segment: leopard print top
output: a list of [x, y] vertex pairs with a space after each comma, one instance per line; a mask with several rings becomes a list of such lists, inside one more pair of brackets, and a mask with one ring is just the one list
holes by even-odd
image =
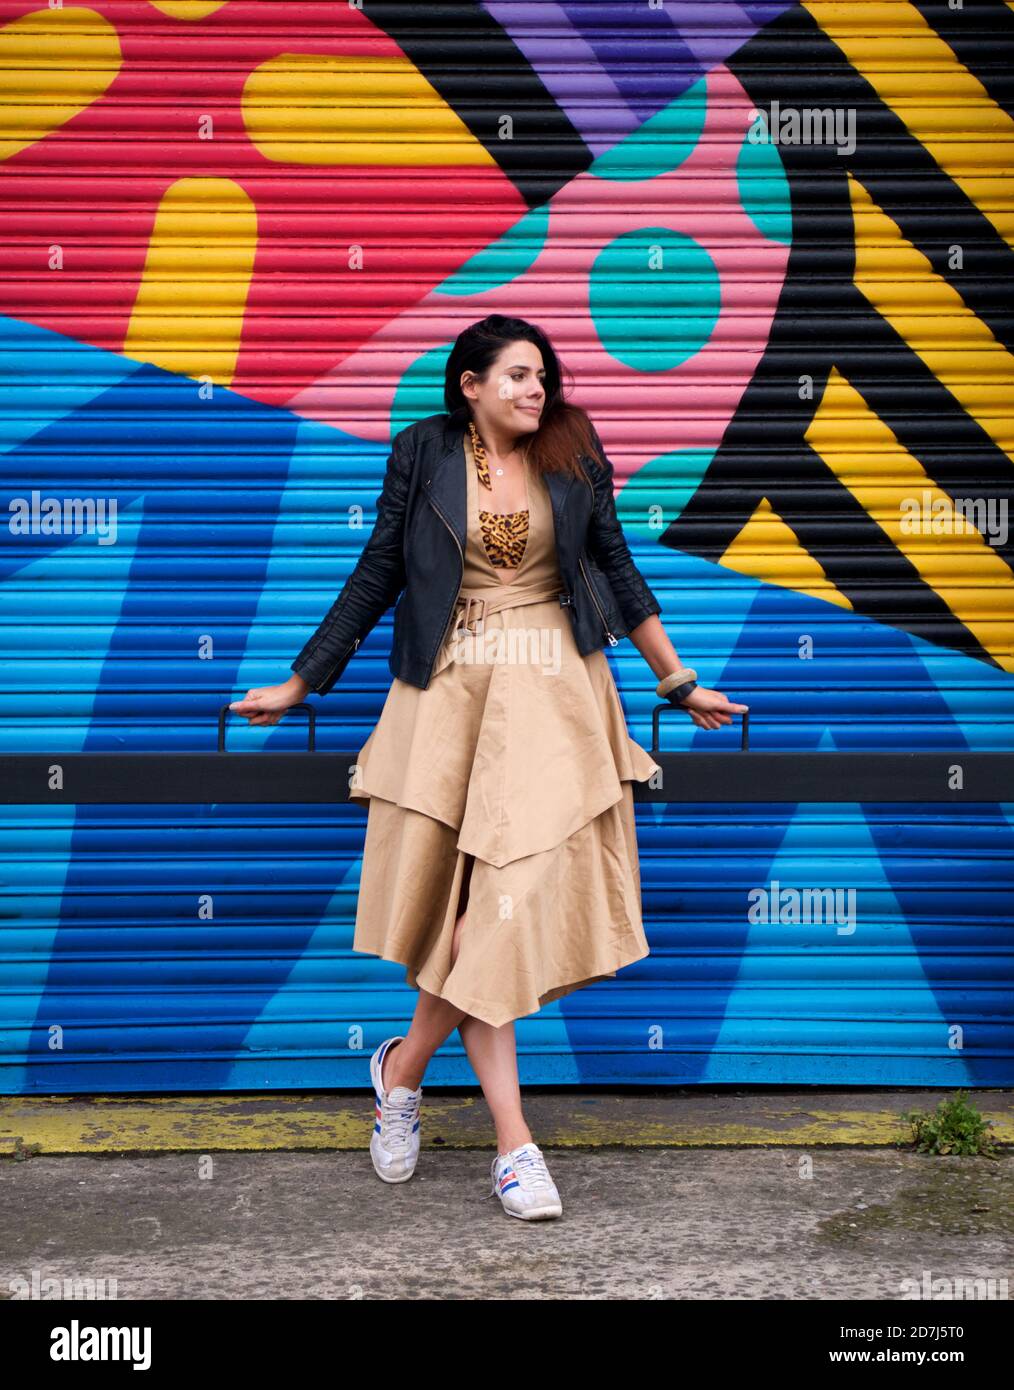
[[528, 509], [508, 514], [479, 511], [480, 526], [483, 543], [491, 564], [498, 568], [515, 568], [520, 565], [526, 546], [529, 524], [529, 514]]
[[[487, 556], [494, 567], [507, 569], [519, 567], [525, 551], [529, 527], [529, 513], [527, 509], [511, 513], [497, 513], [480, 509], [479, 514], [481, 536]], [[491, 490], [491, 482], [485, 452], [473, 423], [469, 427], [477, 473], [480, 481], [486, 488]]]

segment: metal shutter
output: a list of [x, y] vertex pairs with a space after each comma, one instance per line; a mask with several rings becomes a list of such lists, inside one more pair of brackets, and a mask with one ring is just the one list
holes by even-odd
[[[218, 703], [278, 679], [341, 586], [367, 535], [392, 434], [440, 408], [441, 365], [459, 327], [496, 310], [534, 319], [551, 332], [616, 466], [624, 527], [680, 654], [710, 684], [750, 703], [758, 748], [1010, 748], [1012, 743], [1011, 362], [1011, 11], [999, 2], [637, 5], [304, 3], [182, 4], [97, 0], [88, 7], [0, 4], [4, 129], [0, 175], [2, 446], [11, 519], [0, 559], [1, 748], [7, 752], [211, 748]], [[638, 811], [648, 959], [517, 1023], [524, 1083], [1011, 1084], [1012, 806], [707, 806], [683, 799]], [[368, 1051], [404, 1026], [415, 1000], [400, 967], [349, 951], [364, 820], [361, 809], [271, 806], [0, 807], [0, 1089], [7, 1093], [363, 1086]], [[360, 746], [387, 691], [388, 614], [323, 703], [320, 748]], [[654, 680], [627, 642], [612, 658], [633, 737], [647, 746]], [[853, 919], [794, 921], [794, 892], [838, 888]], [[737, 730], [705, 735], [674, 715], [663, 746], [736, 749]], [[229, 728], [234, 750], [300, 746], [296, 720], [268, 732]], [[435, 1059], [427, 1084], [474, 1084], [455, 1036]]]

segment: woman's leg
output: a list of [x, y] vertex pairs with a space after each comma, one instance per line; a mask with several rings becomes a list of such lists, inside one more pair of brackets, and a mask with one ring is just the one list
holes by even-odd
[[495, 1124], [498, 1152], [506, 1153], [532, 1140], [532, 1136], [524, 1120], [518, 1074], [514, 1021], [496, 1027], [467, 1014], [458, 1028], [470, 1062], [478, 1078]]
[[396, 1086], [405, 1086], [414, 1091], [421, 1085], [428, 1062], [441, 1045], [467, 1015], [462, 1011], [439, 997], [421, 989], [409, 1029], [403, 1040], [393, 1045], [385, 1056], [381, 1083], [388, 1092]]
[[[496, 1028], [421, 989], [410, 1028], [403, 1041], [387, 1051], [382, 1080], [386, 1090], [402, 1084], [414, 1090], [421, 1084], [429, 1060], [453, 1030], [457, 1028], [494, 1120], [499, 1152], [505, 1153], [533, 1139], [523, 1117], [517, 1064], [515, 1031], [513, 1021]], [[451, 951], [452, 965], [456, 961], [467, 914], [468, 890], [474, 859], [469, 855], [460, 895]]]
[[[386, 1091], [402, 1085], [414, 1090], [421, 1085], [428, 1062], [448, 1036], [469, 1016], [462, 1010], [430, 992], [420, 989], [410, 1028], [403, 1040], [389, 1049], [383, 1065], [382, 1083]], [[469, 855], [459, 897], [458, 912], [452, 944], [452, 965], [457, 956], [459, 932], [463, 923], [473, 860]]]
[[[479, 1081], [495, 1123], [499, 1153], [505, 1153], [529, 1141], [532, 1137], [523, 1117], [516, 1054], [516, 1041], [513, 1022], [495, 1028], [481, 1020], [464, 1013], [457, 1027], [470, 1062]], [[465, 923], [467, 913], [463, 910], [456, 923], [452, 947], [452, 963], [457, 957], [460, 933]], [[465, 883], [464, 906], [467, 910], [467, 886], [470, 880], [473, 861], [470, 857]]]

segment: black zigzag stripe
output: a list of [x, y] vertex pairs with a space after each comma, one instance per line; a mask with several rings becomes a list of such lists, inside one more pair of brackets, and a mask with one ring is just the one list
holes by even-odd
[[993, 100], [1010, 115], [1014, 116], [1014, 14], [1003, 0], [962, 0], [961, 9], [954, 9], [945, 3], [926, 3], [916, 0], [915, 6], [927, 22], [951, 48], [957, 58], [979, 81]]
[[818, 558], [827, 577], [848, 598], [855, 611], [934, 643], [959, 650], [999, 668], [999, 664], [919, 573], [912, 562], [892, 544], [854, 496], [839, 481], [825, 461], [806, 444], [786, 470], [779, 457], [779, 473], [805, 473], [805, 486], [781, 486], [775, 496], [766, 490], [771, 505], [809, 554]]
[[[991, 476], [996, 495], [1008, 493], [1009, 462], [893, 329], [881, 319], [854, 286], [854, 230], [846, 173], [862, 156], [867, 187], [887, 164], [899, 226], [921, 202], [926, 184], [954, 191], [944, 214], [937, 203], [936, 225], [960, 208], [967, 244], [996, 244], [997, 234], [858, 75], [805, 10], [794, 10], [779, 18], [729, 61], [756, 106], [854, 105], [861, 114], [860, 139], [876, 127], [877, 139], [869, 153], [860, 142], [852, 155], [840, 155], [826, 146], [783, 145], [780, 149], [792, 200], [793, 236], [786, 276], [763, 357], [699, 489], [662, 538], [664, 544], [716, 560], [747, 522], [763, 496], [858, 612], [998, 665], [807, 442], [804, 435], [835, 364], [864, 391], [873, 384], [871, 404], [936, 480], [925, 459], [939, 460], [944, 439], [962, 449]], [[963, 487], [968, 478], [952, 457], [940, 485]], [[995, 322], [1009, 328], [1006, 314], [996, 313], [996, 286], [981, 285]], [[813, 399], [800, 401], [797, 384], [803, 375], [813, 378]], [[976, 495], [991, 496], [976, 473]], [[913, 177], [922, 191], [912, 199]], [[1004, 243], [1003, 265], [1011, 263]]]
[[851, 170], [883, 210], [899, 224], [905, 236], [925, 254], [936, 272], [951, 282], [955, 274], [948, 262], [952, 245], [963, 247], [964, 261], [959, 287], [964, 302], [1008, 348], [1013, 350], [1011, 317], [1006, 310], [1006, 297], [997, 293], [997, 284], [1014, 278], [1014, 253], [983, 213], [936, 163], [927, 150], [914, 137], [805, 10], [794, 8], [763, 29], [727, 62], [759, 108], [778, 100], [784, 107], [833, 106], [857, 111], [855, 152], [840, 155], [810, 146], [810, 153], [824, 154], [824, 166], [808, 156], [807, 146], [781, 145], [780, 153], [793, 181], [793, 199], [804, 198], [815, 210], [819, 204], [821, 179], [834, 178], [826, 163], [831, 159]]
[[[971, 488], [978, 498], [1009, 501], [1014, 491], [1014, 465], [1007, 455], [962, 407], [916, 353], [856, 290], [856, 308], [850, 324], [850, 344], [839, 351], [835, 360], [841, 372], [860, 393], [880, 419], [891, 429], [902, 447], [919, 460], [933, 481], [953, 498], [968, 495]], [[992, 547], [1009, 563], [1014, 564], [1014, 537], [1002, 545]]]
[[[593, 162], [594, 155], [511, 38], [481, 6], [468, 0], [438, 0], [424, 5], [400, 3], [390, 0], [363, 0], [363, 14], [399, 46], [493, 158], [531, 208], [542, 204]], [[513, 118], [513, 139], [500, 139], [500, 120], [505, 113]]]

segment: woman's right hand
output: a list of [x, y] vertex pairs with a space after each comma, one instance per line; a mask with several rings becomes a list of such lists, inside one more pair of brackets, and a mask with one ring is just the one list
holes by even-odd
[[750, 707], [746, 704], [729, 701], [723, 692], [697, 685], [681, 702], [670, 701], [675, 707], [686, 710], [695, 724], [701, 729], [715, 729], [732, 722], [732, 713], [746, 713]]
[[229, 709], [247, 718], [251, 725], [272, 725], [278, 723], [288, 708], [301, 702], [310, 689], [309, 685], [299, 676], [294, 675], [290, 680], [278, 685], [249, 689], [244, 699], [230, 702]]

